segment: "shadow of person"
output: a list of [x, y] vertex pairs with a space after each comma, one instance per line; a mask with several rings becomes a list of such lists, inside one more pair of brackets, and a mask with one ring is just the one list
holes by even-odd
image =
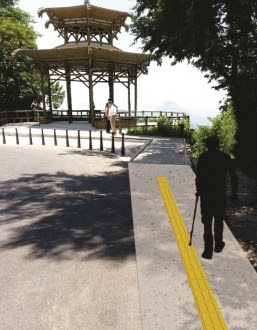
[[[196, 195], [200, 196], [201, 210], [201, 219], [204, 226], [204, 232], [203, 236], [204, 242], [204, 250], [201, 257], [208, 259], [212, 259], [213, 253], [213, 244], [215, 253], [220, 253], [225, 246], [225, 242], [223, 242], [223, 222], [225, 218], [226, 204], [226, 197], [227, 175], [229, 174], [230, 178], [232, 197], [235, 201], [236, 197], [237, 183], [234, 166], [230, 156], [219, 150], [219, 144], [218, 139], [214, 136], [212, 136], [207, 138], [205, 142], [207, 150], [201, 154], [198, 160], [196, 172]], [[212, 228], [214, 218], [214, 236]]]

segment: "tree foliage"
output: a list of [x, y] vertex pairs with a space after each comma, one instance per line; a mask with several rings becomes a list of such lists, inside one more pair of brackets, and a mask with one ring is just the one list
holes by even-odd
[[212, 124], [211, 126], [198, 126], [196, 130], [193, 131], [192, 142], [192, 156], [195, 158], [199, 157], [200, 154], [204, 152], [206, 147], [205, 144], [205, 139], [210, 136], [216, 136], [219, 141], [220, 149], [224, 152], [228, 154], [234, 159], [235, 153], [235, 149], [236, 141], [235, 139], [237, 128], [234, 112], [232, 107], [229, 103], [223, 112], [219, 115], [213, 118], [209, 118]]
[[19, 58], [19, 61], [13, 61], [12, 53], [15, 49], [22, 48], [36, 48], [36, 42], [37, 34], [30, 24], [33, 22], [30, 15], [18, 8], [13, 6], [17, 1], [2, 1], [2, 6], [0, 10], [0, 56], [1, 60], [0, 65], [0, 108], [3, 109], [22, 108], [26, 107], [30, 104], [33, 97], [39, 95], [40, 91], [39, 86], [39, 74], [31, 69], [23, 58]]
[[[59, 81], [57, 81], [57, 82], [51, 85], [51, 95], [52, 105], [54, 109], [58, 109], [62, 104], [65, 96], [65, 91], [63, 91], [63, 87], [61, 86]], [[46, 102], [49, 106], [50, 101], [49, 100], [49, 95], [48, 94], [46, 98]]]
[[[40, 75], [37, 69], [33, 67], [27, 62], [23, 56], [19, 57], [15, 61], [12, 55], [15, 50], [20, 49], [33, 49], [37, 48], [36, 40], [39, 34], [36, 32], [31, 24], [34, 22], [29, 14], [23, 11], [19, 8], [15, 6], [18, 1], [12, 0], [0, 0], [1, 7], [0, 10], [0, 56], [1, 60], [0, 65], [0, 110], [13, 109], [28, 109], [33, 99], [42, 100], [41, 89], [41, 82]], [[57, 108], [62, 104], [65, 94], [61, 86], [58, 82], [51, 85], [53, 107]], [[45, 85], [45, 94], [48, 95], [48, 89]]]
[[221, 88], [226, 89], [233, 105], [238, 129], [237, 134], [237, 145], [236, 154], [238, 159], [245, 169], [252, 171], [256, 168], [257, 158], [257, 92], [257, 1], [249, 0], [138, 0], [134, 10], [134, 17], [132, 27], [132, 32], [135, 36], [135, 40], [142, 39], [143, 51], [149, 51], [159, 59], [163, 56], [170, 56], [173, 64], [186, 59], [192, 64], [204, 72], [209, 79], [217, 82], [217, 89]]

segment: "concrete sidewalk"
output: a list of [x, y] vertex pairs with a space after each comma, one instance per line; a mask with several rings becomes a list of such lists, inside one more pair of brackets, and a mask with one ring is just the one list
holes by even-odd
[[[14, 123], [4, 125], [0, 131], [0, 145], [4, 143], [5, 138], [5, 145], [17, 145], [16, 129], [18, 134], [18, 144], [26, 146], [30, 145], [29, 129], [31, 132], [32, 145], [37, 146], [42, 146], [44, 138], [44, 146], [55, 146], [54, 135], [54, 128], [56, 133], [56, 142], [58, 147], [66, 147], [68, 142], [69, 147], [74, 148], [78, 148], [78, 133], [80, 140], [80, 148], [86, 150], [90, 150], [90, 145], [89, 136], [91, 131], [91, 150], [96, 151], [100, 151], [101, 147], [100, 134], [102, 134], [102, 143], [103, 151], [112, 152], [112, 135], [104, 130], [102, 129], [94, 129], [91, 124], [85, 121], [77, 121], [70, 123], [61, 121], [59, 122], [54, 122], [47, 124], [40, 124], [32, 122]], [[125, 155], [124, 160], [128, 161], [139, 152], [146, 145], [152, 140], [148, 137], [138, 137], [126, 135], [127, 129], [123, 129], [124, 139]], [[114, 153], [117, 155], [122, 155], [122, 134], [116, 134], [114, 141]], [[68, 141], [67, 142], [66, 130], [68, 135]], [[42, 129], [43, 131], [43, 139], [42, 136]]]
[[[158, 139], [141, 153], [139, 157], [129, 164], [130, 188], [131, 193], [137, 264], [142, 325], [142, 329], [202, 329], [201, 323], [174, 236], [156, 179], [159, 175], [166, 177], [173, 193], [189, 233], [191, 229], [195, 199], [195, 175], [183, 158], [180, 151], [183, 145], [183, 141], [178, 139]], [[193, 238], [193, 243], [213, 291], [222, 314], [229, 329], [256, 329], [257, 321], [257, 302], [256, 273], [243, 251], [226, 225], [224, 229], [224, 239], [227, 245], [222, 253], [214, 255], [211, 261], [200, 258], [203, 248], [203, 227], [200, 220], [200, 208], [198, 207]]]

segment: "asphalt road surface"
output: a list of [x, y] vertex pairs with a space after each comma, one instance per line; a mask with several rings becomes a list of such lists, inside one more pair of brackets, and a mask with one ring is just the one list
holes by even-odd
[[122, 161], [119, 157], [105, 153], [96, 153], [79, 149], [27, 146], [0, 146], [1, 157], [0, 162], [0, 265], [0, 329], [141, 329], [140, 314], [133, 228], [127, 163]]

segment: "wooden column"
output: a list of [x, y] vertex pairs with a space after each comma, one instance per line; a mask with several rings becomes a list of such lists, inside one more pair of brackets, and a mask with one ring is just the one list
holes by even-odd
[[42, 65], [40, 70], [41, 74], [41, 89], [42, 97], [43, 109], [44, 121], [46, 124], [46, 109], [45, 92], [45, 71], [43, 66]]
[[90, 121], [91, 125], [94, 125], [94, 109], [93, 92], [93, 77], [92, 60], [90, 55], [89, 57], [89, 80], [88, 78], [89, 84], [89, 98], [90, 116]]
[[49, 70], [48, 71], [47, 80], [48, 84], [48, 88], [49, 102], [49, 108], [51, 111], [52, 113], [52, 101], [51, 88], [51, 84]]
[[109, 97], [113, 102], [114, 100], [114, 83], [113, 74], [114, 72], [113, 67], [114, 66], [110, 65], [109, 70]]
[[131, 116], [131, 100], [130, 85], [131, 87], [130, 80], [130, 72], [128, 75], [128, 88], [127, 86], [128, 90], [128, 115]]
[[67, 28], [65, 28], [64, 35], [64, 43], [67, 44], [68, 42], [68, 35]]
[[71, 89], [71, 84], [70, 73], [70, 69], [69, 65], [66, 65], [65, 67], [66, 85], [67, 99], [68, 109], [68, 113], [69, 123], [72, 123], [72, 106]]
[[134, 104], [135, 116], [137, 116], [137, 65], [135, 68], [135, 91], [134, 100]]

